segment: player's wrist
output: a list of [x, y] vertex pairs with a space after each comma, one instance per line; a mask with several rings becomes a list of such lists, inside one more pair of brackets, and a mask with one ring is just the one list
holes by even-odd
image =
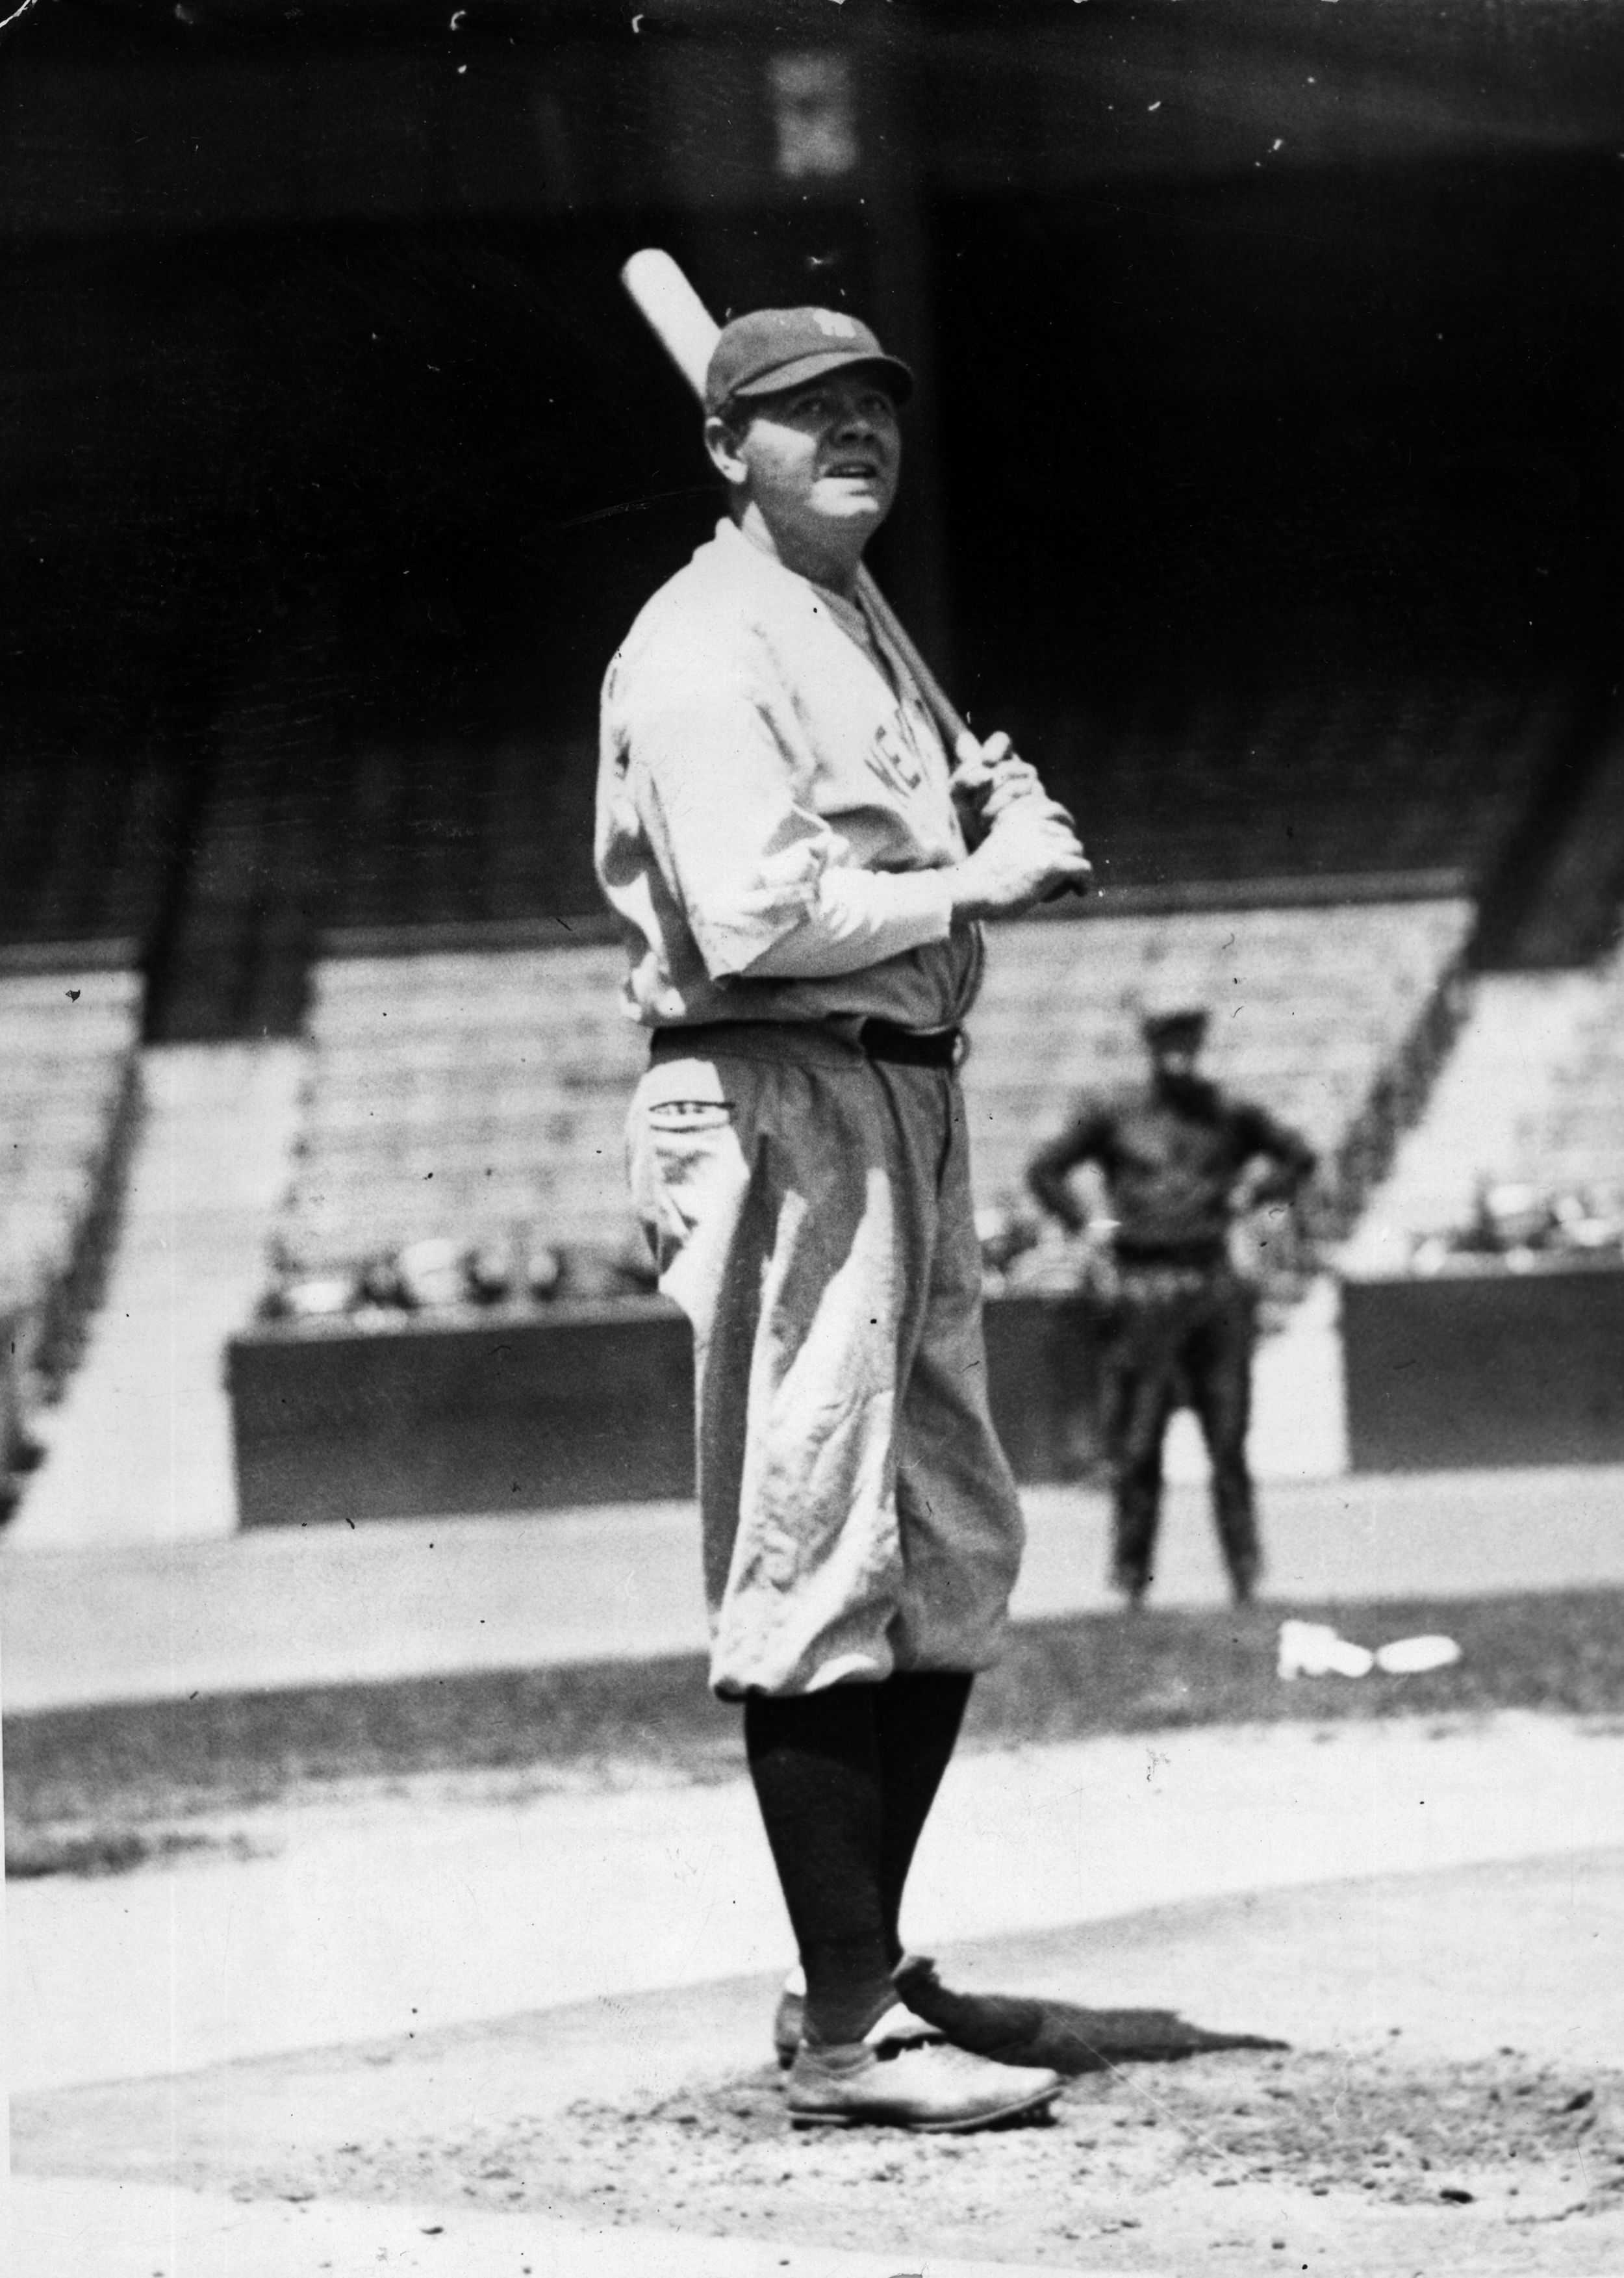
[[949, 875], [949, 900], [952, 923], [957, 925], [976, 922], [998, 913], [996, 907], [976, 881], [964, 875], [969, 865], [964, 864]]
[[966, 859], [946, 873], [954, 922], [977, 921], [1006, 913], [1018, 901], [1020, 882], [1010, 874], [1009, 866], [988, 836]]

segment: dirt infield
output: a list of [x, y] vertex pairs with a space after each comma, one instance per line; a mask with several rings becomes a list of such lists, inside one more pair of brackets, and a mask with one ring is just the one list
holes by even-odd
[[583, 2222], [667, 2223], [722, 2235], [934, 2255], [1130, 2269], [1199, 2250], [1214, 2268], [1302, 2266], [1315, 2269], [1411, 2267], [1596, 2270], [1624, 2246], [1624, 2074], [1583, 2074], [1508, 2055], [1475, 2063], [1414, 2065], [1383, 2054], [1354, 2064], [1338, 2054], [1231, 2052], [1171, 2066], [1125, 2066], [1075, 2081], [1048, 2122], [1010, 2127], [974, 2139], [910, 2137], [893, 2130], [793, 2137], [785, 2128], [779, 2077], [772, 2068], [673, 2096], [574, 2104], [560, 2115], [493, 2120], [451, 2147], [441, 2141], [336, 2147], [300, 2189], [560, 2213]]
[[[1336, 2278], [1536, 2272], [1588, 2278], [1624, 2267], [1624, 1991], [1613, 1961], [1624, 1922], [1624, 1853], [1564, 1856], [1186, 1902], [1084, 1928], [983, 1940], [942, 1956], [952, 1982], [1117, 2005], [1099, 2043], [1110, 2060], [1070, 2083], [1052, 2118], [968, 2138], [917, 2138], [892, 2130], [794, 2134], [765, 2047], [773, 1984], [759, 1977], [612, 1999], [421, 2035], [19, 2098], [12, 2120], [21, 2172], [168, 2181], [242, 2200], [436, 2205], [453, 2240], [459, 2210], [545, 2215], [599, 2232], [621, 2228], [895, 2253], [899, 2274], [945, 2256], [1094, 2271], [1310, 2271]], [[1290, 2037], [1293, 2046], [1208, 2049], [1178, 2061], [1133, 2052], [1171, 2046], [1168, 2006], [1199, 2028]]]
[[456, 2126], [380, 2137], [347, 2122], [342, 2096], [330, 2096], [326, 2144], [278, 2158], [270, 2142], [229, 2167], [182, 2159], [182, 2181], [248, 2199], [357, 2199], [443, 2206], [453, 2237], [459, 2208], [536, 2213], [597, 2228], [662, 2227], [698, 2235], [896, 2252], [899, 2269], [937, 2256], [1110, 2270], [1207, 2268], [1234, 2274], [1269, 2267], [1376, 2278], [1446, 2271], [1591, 2274], [1624, 2267], [1624, 2071], [1543, 2062], [1510, 2051], [1456, 2063], [1325, 2051], [1207, 2052], [1180, 2063], [1119, 2064], [1072, 2082], [1051, 2118], [969, 2138], [915, 2137], [891, 2129], [794, 2135], [783, 2118], [781, 2076], [771, 2064], [667, 2093], [575, 2100], [560, 2109], [491, 2113]]

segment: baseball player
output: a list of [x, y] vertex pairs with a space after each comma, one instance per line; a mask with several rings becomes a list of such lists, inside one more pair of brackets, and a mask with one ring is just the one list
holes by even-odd
[[667, 1291], [694, 1326], [698, 1488], [715, 1692], [742, 1703], [747, 1758], [800, 1955], [805, 1986], [787, 2095], [793, 2122], [968, 2129], [1049, 2101], [1061, 2078], [932, 2041], [896, 2000], [899, 1906], [914, 1848], [954, 1747], [974, 1672], [996, 1655], [1023, 1541], [1019, 1504], [987, 1413], [964, 1109], [954, 1068], [983, 963], [980, 919], [1026, 908], [1089, 869], [1069, 821], [1000, 736], [956, 755], [984, 784], [970, 849], [949, 760], [904, 664], [864, 610], [857, 571], [896, 494], [908, 370], [841, 311], [757, 310], [724, 328], [707, 371], [705, 441], [729, 502], [715, 536], [647, 603], [610, 665], [603, 700], [595, 856], [629, 952], [625, 1005], [653, 1035], [628, 1126], [631, 1182]]
[[1067, 1128], [1031, 1162], [1028, 1181], [1039, 1202], [1074, 1234], [1086, 1225], [1067, 1173], [1086, 1162], [1102, 1171], [1114, 1220], [1114, 1287], [1102, 1374], [1102, 1424], [1114, 1491], [1114, 1585], [1136, 1606], [1149, 1588], [1160, 1512], [1163, 1438], [1173, 1411], [1186, 1398], [1195, 1410], [1209, 1452], [1215, 1521], [1236, 1602], [1250, 1600], [1262, 1565], [1247, 1447], [1257, 1293], [1231, 1265], [1228, 1238], [1236, 1216], [1267, 1201], [1292, 1199], [1314, 1171], [1315, 1157], [1304, 1140], [1257, 1106], [1230, 1099], [1197, 1071], [1208, 1017], [1201, 1008], [1180, 1007], [1146, 1017], [1141, 1030], [1150, 1059], [1149, 1084], [1114, 1099], [1080, 1101]]

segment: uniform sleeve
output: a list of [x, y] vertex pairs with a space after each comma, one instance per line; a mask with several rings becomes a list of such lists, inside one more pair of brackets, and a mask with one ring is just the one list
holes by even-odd
[[1316, 1167], [1317, 1157], [1302, 1135], [1253, 1103], [1243, 1103], [1235, 1112], [1235, 1128], [1238, 1149], [1247, 1162], [1266, 1158], [1274, 1168], [1251, 1185], [1251, 1199], [1258, 1203], [1289, 1199], [1308, 1180]]
[[804, 916], [747, 968], [750, 976], [780, 979], [823, 978], [860, 969], [948, 937], [952, 927], [952, 898], [947, 874], [939, 868], [902, 873], [869, 872], [829, 864], [818, 877]]
[[1085, 1161], [1103, 1162], [1108, 1150], [1110, 1128], [1109, 1112], [1097, 1102], [1080, 1102], [1065, 1130], [1033, 1158], [1027, 1170], [1028, 1187], [1041, 1204], [1072, 1232], [1080, 1232], [1086, 1221], [1067, 1184], [1068, 1173]]
[[831, 825], [797, 796], [797, 761], [767, 692], [752, 690], [747, 674], [696, 630], [687, 642], [672, 631], [615, 678], [616, 730], [629, 755], [627, 783], [655, 853], [712, 978], [825, 976], [858, 969], [949, 934], [950, 917], [947, 887], [938, 873], [867, 873], [850, 867], [850, 847]]

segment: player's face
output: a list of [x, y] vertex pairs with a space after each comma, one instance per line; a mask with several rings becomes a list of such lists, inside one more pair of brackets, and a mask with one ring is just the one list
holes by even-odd
[[717, 456], [725, 475], [743, 484], [749, 504], [758, 511], [786, 559], [858, 554], [887, 516], [896, 493], [901, 455], [900, 427], [892, 397], [873, 371], [858, 367], [829, 374], [792, 390], [753, 401], [747, 425], [728, 438], [734, 465]]
[[1150, 1049], [1155, 1072], [1159, 1078], [1172, 1084], [1187, 1083], [1194, 1077], [1197, 1069], [1200, 1047], [1196, 1043], [1180, 1041], [1176, 1043], [1161, 1042]]

